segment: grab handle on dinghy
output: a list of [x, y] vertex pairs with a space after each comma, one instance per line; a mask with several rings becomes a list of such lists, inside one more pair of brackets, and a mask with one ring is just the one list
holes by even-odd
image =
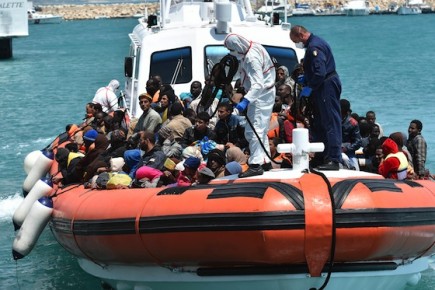
[[315, 174], [307, 173], [300, 178], [300, 183], [304, 198], [305, 212], [305, 256], [310, 275], [313, 277], [320, 277], [322, 271], [327, 262], [330, 255], [332, 243], [332, 217], [331, 200], [328, 192], [328, 188], [321, 176]]
[[[329, 282], [334, 264], [336, 247], [336, 206], [331, 184], [325, 175], [325, 174], [310, 167], [310, 171], [315, 174], [321, 177], [327, 186], [329, 196], [331, 212], [331, 241], [328, 268], [327, 276], [322, 286], [317, 290], [321, 290], [325, 289]], [[318, 289], [312, 288], [309, 290], [316, 290]]]

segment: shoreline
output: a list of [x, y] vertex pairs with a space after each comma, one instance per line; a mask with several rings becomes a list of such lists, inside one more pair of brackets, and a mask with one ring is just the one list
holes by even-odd
[[144, 14], [147, 8], [149, 14], [155, 13], [158, 6], [157, 4], [141, 3], [142, 4], [126, 3], [120, 4], [85, 4], [63, 5], [41, 5], [37, 6], [42, 10], [38, 13], [45, 14], [61, 15], [64, 20], [84, 20], [88, 19], [111, 18], [130, 18], [139, 16]]
[[[80, 20], [106, 18], [128, 18], [137, 17], [144, 14], [147, 8], [148, 14], [154, 14], [158, 8], [158, 3], [121, 3], [117, 4], [85, 4], [63, 5], [38, 5], [42, 14], [53, 14], [62, 16], [64, 20]], [[381, 14], [384, 12], [388, 12], [388, 8], [389, 4], [388, 0], [380, 0], [376, 3], [371, 3], [370, 10], [375, 14]], [[305, 2], [313, 7], [321, 7], [322, 2], [318, 0], [310, 0]], [[432, 8], [432, 13], [435, 2], [435, 0], [429, 0], [425, 3]], [[337, 7], [340, 5], [333, 0], [331, 4]], [[406, 1], [401, 1], [396, 4], [401, 6]], [[379, 12], [375, 12], [375, 7], [379, 7]]]

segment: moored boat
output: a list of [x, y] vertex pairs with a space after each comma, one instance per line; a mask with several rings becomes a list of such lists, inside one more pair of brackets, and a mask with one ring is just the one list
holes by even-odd
[[303, 3], [295, 3], [295, 6], [291, 11], [292, 16], [314, 16], [317, 14], [315, 9], [312, 8], [309, 4]]
[[363, 0], [350, 0], [345, 6], [344, 4], [343, 10], [346, 14], [348, 16], [365, 16], [369, 15], [369, 9], [367, 6], [365, 1]]
[[420, 0], [415, 0], [417, 1], [406, 1], [406, 3], [398, 8], [397, 13], [399, 15], [415, 15], [422, 14], [422, 9], [421, 7], [427, 6], [424, 2]]
[[397, 11], [397, 14], [400, 15], [415, 15], [422, 14], [422, 12], [420, 8], [418, 7], [404, 6], [400, 6]]
[[28, 8], [27, 12], [28, 16], [28, 23], [31, 24], [57, 24], [62, 22], [64, 18], [60, 15], [48, 14], [44, 14], [36, 10], [32, 3], [33, 2], [28, 2]]

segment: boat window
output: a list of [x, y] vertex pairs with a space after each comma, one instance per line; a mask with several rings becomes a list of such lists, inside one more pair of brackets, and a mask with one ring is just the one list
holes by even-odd
[[295, 67], [295, 66], [298, 62], [296, 53], [293, 49], [281, 47], [265, 46], [266, 49], [271, 57], [273, 61], [281, 66], [283, 65], [287, 67], [289, 71], [290, 75], [291, 74]]
[[160, 75], [163, 83], [171, 84], [175, 84], [188, 83], [192, 81], [192, 52], [190, 47], [185, 47], [169, 50], [156, 52], [151, 55], [150, 70], [150, 76]]
[[213, 67], [216, 63], [219, 63], [222, 58], [229, 53], [229, 51], [225, 46], [221, 45], [214, 45], [212, 46], [206, 46], [205, 49], [205, 55], [204, 74], [205, 72], [204, 78], [206, 79], [210, 74]]

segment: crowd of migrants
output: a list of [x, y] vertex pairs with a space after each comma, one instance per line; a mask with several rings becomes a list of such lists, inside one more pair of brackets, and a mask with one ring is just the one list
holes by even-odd
[[[119, 107], [116, 93], [120, 83], [113, 79], [109, 85], [98, 90], [92, 102], [86, 104], [86, 118], [82, 124], [66, 126], [70, 139], [67, 145], [58, 149], [55, 157], [61, 173], [54, 181], [61, 184], [84, 183], [86, 187], [99, 188], [155, 187], [170, 186], [188, 186], [207, 183], [214, 179], [228, 175], [239, 174], [248, 168], [249, 147], [244, 135], [244, 128], [248, 125], [243, 117], [233, 113], [233, 106], [243, 95], [243, 89], [235, 85], [220, 90], [208, 108], [199, 106], [203, 93], [203, 84], [199, 81], [192, 81], [189, 91], [176, 96], [171, 86], [162, 84], [160, 78], [156, 76], [147, 81], [145, 93], [139, 95], [139, 103], [143, 113], [139, 119], [128, 120], [124, 109]], [[421, 133], [424, 125], [418, 120], [409, 121], [408, 135], [397, 131], [387, 136], [376, 119], [375, 112], [369, 110], [363, 117], [353, 113], [348, 99], [341, 99], [342, 127], [342, 168], [378, 173], [387, 178], [400, 179], [423, 179], [431, 176], [425, 168], [427, 145]], [[298, 98], [302, 87], [297, 81], [303, 67], [298, 64], [290, 75], [287, 67], [279, 66], [276, 71], [276, 96], [268, 132], [270, 150], [273, 168], [292, 168], [292, 154], [279, 154], [276, 149], [279, 143], [292, 143], [292, 129], [297, 128], [310, 128], [313, 114], [309, 98]], [[204, 84], [213, 85], [208, 79]]]

